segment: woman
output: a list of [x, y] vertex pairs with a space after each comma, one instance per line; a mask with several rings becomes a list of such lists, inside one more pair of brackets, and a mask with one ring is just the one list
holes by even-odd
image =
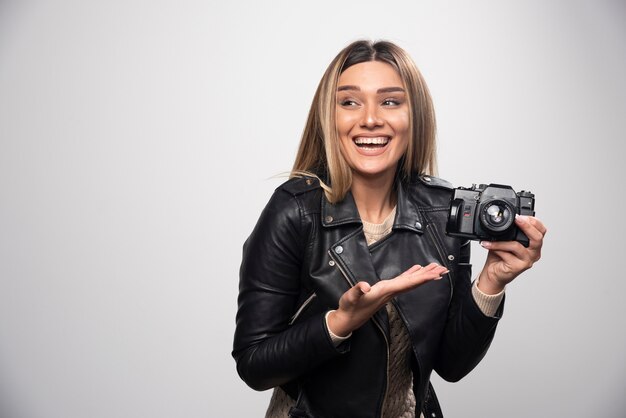
[[442, 416], [429, 379], [432, 369], [448, 381], [457, 381], [474, 368], [486, 352], [502, 312], [504, 286], [539, 259], [545, 227], [535, 217], [517, 217], [516, 222], [531, 240], [528, 249], [517, 242], [482, 242], [490, 251], [480, 276], [472, 285], [469, 261], [470, 242], [444, 234], [452, 187], [446, 182], [431, 176], [435, 169], [435, 120], [429, 92], [418, 70], [406, 52], [390, 42], [356, 41], [341, 51], [327, 69], [316, 92], [290, 179], [276, 190], [244, 247], [233, 355], [241, 378], [255, 390], [275, 389], [266, 415], [272, 417], [389, 417]]

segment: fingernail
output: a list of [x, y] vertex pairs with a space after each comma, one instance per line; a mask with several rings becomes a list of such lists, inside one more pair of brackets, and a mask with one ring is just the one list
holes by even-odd
[[524, 223], [528, 222], [528, 217], [524, 215], [522, 215], [516, 214], [515, 218], [518, 223]]
[[491, 246], [491, 242], [487, 241], [480, 241], [480, 245], [484, 248], [490, 248]]

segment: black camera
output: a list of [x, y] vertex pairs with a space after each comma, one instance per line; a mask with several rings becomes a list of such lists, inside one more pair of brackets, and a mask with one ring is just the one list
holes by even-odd
[[527, 191], [515, 192], [512, 187], [506, 185], [492, 184], [482, 184], [468, 188], [462, 187], [455, 189], [451, 202], [446, 230], [449, 235], [463, 237], [475, 240], [502, 241], [517, 241], [528, 247], [530, 239], [515, 225], [515, 214], [535, 216], [534, 208], [535, 198], [533, 193]]

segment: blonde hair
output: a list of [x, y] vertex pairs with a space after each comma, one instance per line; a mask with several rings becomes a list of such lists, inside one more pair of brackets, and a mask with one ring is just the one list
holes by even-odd
[[342, 155], [335, 121], [336, 95], [338, 80], [342, 72], [353, 65], [370, 61], [379, 61], [389, 64], [398, 71], [407, 92], [410, 116], [410, 128], [411, 136], [406, 153], [399, 162], [398, 173], [406, 180], [417, 174], [436, 174], [436, 124], [432, 100], [427, 86], [421, 74], [407, 52], [391, 42], [358, 40], [345, 47], [332, 61], [321, 79], [313, 99], [296, 158], [290, 177], [313, 176], [319, 178], [328, 200], [332, 203], [342, 201], [351, 186], [352, 179], [351, 169]]

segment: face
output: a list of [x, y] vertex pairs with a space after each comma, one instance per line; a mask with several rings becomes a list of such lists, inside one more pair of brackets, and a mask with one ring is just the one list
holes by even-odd
[[355, 177], [369, 178], [394, 174], [399, 160], [407, 150], [409, 138], [409, 111], [407, 95], [401, 78], [397, 71], [389, 64], [377, 61], [370, 61], [351, 66], [340, 75], [337, 89], [336, 122], [343, 155], [352, 170]]

